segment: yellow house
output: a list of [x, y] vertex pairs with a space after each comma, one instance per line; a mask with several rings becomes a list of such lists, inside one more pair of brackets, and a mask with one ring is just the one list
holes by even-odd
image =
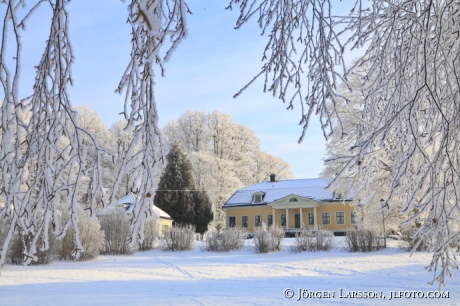
[[320, 228], [330, 230], [338, 235], [343, 234], [346, 230], [354, 227], [355, 221], [352, 207], [348, 204], [351, 200], [343, 200], [340, 195], [326, 189], [328, 183], [323, 179], [317, 179], [275, 180], [275, 175], [271, 174], [270, 180], [243, 188], [235, 192], [222, 206], [226, 213], [226, 228], [233, 227], [243, 227], [249, 232], [253, 232], [255, 227], [260, 227], [263, 222], [269, 226], [273, 224], [281, 225], [288, 234], [299, 231], [303, 228]]
[[[171, 227], [172, 227], [173, 220], [170, 215], [154, 205], [153, 205], [152, 209], [159, 218], [159, 235], [162, 236], [164, 235], [164, 231]], [[136, 204], [136, 197], [133, 193], [130, 193], [109, 206], [116, 207], [123, 207], [128, 215], [132, 213]]]
[[171, 216], [159, 208], [157, 206], [153, 205], [153, 208], [155, 212], [159, 218], [159, 234], [160, 236], [164, 236], [164, 233], [167, 229], [172, 227], [173, 219], [170, 217]]

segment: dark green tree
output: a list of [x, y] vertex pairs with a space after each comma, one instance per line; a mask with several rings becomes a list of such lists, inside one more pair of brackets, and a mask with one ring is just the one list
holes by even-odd
[[196, 191], [192, 165], [188, 158], [183, 152], [177, 142], [173, 143], [167, 156], [168, 163], [164, 172], [160, 179], [157, 191], [154, 198], [154, 204], [161, 209], [168, 213], [174, 221], [174, 225], [183, 224], [191, 224], [196, 227], [196, 231], [202, 234], [206, 231], [208, 224], [212, 221], [213, 217], [209, 198], [205, 191]]
[[202, 236], [206, 232], [208, 225], [213, 219], [213, 213], [211, 207], [211, 202], [206, 192], [204, 191], [195, 191], [194, 194], [195, 210], [194, 208], [195, 216], [195, 220], [194, 224], [196, 228], [196, 232], [200, 233]]

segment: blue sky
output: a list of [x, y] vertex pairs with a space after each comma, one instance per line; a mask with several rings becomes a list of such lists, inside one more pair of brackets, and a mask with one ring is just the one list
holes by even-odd
[[[234, 100], [233, 95], [259, 72], [262, 65], [261, 58], [267, 38], [260, 36], [260, 30], [254, 22], [238, 30], [233, 30], [238, 14], [237, 7], [232, 11], [224, 10], [229, 1], [193, 0], [188, 2], [193, 14], [188, 16], [189, 35], [182, 43], [165, 66], [166, 73], [164, 78], [157, 73], [155, 93], [160, 119], [160, 127], [189, 110], [212, 112], [216, 110], [230, 114], [234, 122], [242, 124], [255, 131], [260, 139], [263, 150], [289, 161], [297, 178], [315, 178], [322, 170], [325, 151], [323, 136], [315, 117], [302, 144], [296, 144], [302, 130], [298, 123], [300, 119], [300, 106], [288, 112], [285, 104], [262, 91], [262, 79], [255, 83], [238, 98]], [[122, 118], [117, 114], [123, 110], [123, 97], [114, 92], [129, 60], [130, 50], [130, 25], [126, 23], [127, 15], [127, 3], [115, 0], [98, 0], [94, 1], [71, 1], [68, 7], [70, 22], [70, 36], [75, 56], [73, 71], [74, 86], [68, 90], [73, 106], [86, 104], [99, 112], [108, 126]], [[35, 73], [33, 67], [39, 62], [49, 30], [50, 11], [45, 4], [29, 21], [29, 25], [22, 34], [24, 41], [24, 61], [22, 68], [20, 94], [25, 97], [31, 94]]]

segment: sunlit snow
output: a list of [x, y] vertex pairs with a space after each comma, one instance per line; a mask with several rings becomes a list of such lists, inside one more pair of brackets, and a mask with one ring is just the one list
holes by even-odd
[[[361, 305], [460, 305], [460, 272], [447, 280], [447, 287], [443, 291], [449, 291], [450, 299], [393, 299], [389, 301], [391, 291], [435, 291], [438, 287], [427, 284], [433, 275], [424, 270], [431, 260], [431, 254], [422, 252], [411, 255], [397, 248], [398, 242], [390, 241], [388, 250], [369, 253], [349, 253], [343, 247], [343, 238], [336, 237], [337, 246], [332, 252], [316, 252], [290, 253], [289, 246], [295, 239], [284, 239], [282, 252], [270, 254], [255, 254], [248, 239], [244, 250], [227, 253], [214, 253], [200, 250], [201, 242], [195, 242], [195, 249], [187, 252], [166, 252], [159, 250], [137, 253], [131, 256], [100, 256], [96, 261], [76, 263], [57, 261], [49, 265], [29, 267], [6, 265], [0, 278], [0, 305], [227, 305], [288, 305], [313, 304], [342, 305], [346, 304]], [[350, 291], [363, 291], [382, 292], [386, 299], [359, 299], [339, 298], [341, 288], [343, 295]], [[335, 292], [335, 299], [301, 299], [297, 301], [299, 288], [311, 291], [326, 291]], [[286, 288], [294, 289], [295, 297], [286, 300], [283, 293]]]

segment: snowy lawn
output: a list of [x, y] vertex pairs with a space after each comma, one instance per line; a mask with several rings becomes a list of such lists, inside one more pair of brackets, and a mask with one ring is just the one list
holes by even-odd
[[[281, 305], [318, 304], [341, 305], [346, 304], [363, 305], [460, 305], [460, 273], [456, 273], [452, 279], [448, 279], [445, 291], [449, 291], [449, 298], [440, 299], [416, 298], [390, 298], [390, 291], [420, 291], [424, 293], [437, 290], [437, 286], [427, 285], [433, 275], [423, 269], [432, 261], [429, 253], [415, 253], [412, 257], [397, 248], [397, 242], [390, 241], [388, 250], [370, 253], [349, 253], [340, 247], [344, 239], [336, 237], [337, 247], [331, 252], [303, 253], [290, 253], [289, 246], [295, 239], [284, 239], [282, 252], [272, 254], [255, 254], [250, 245], [253, 241], [247, 241], [244, 250], [227, 253], [213, 253], [200, 250], [201, 242], [196, 242], [194, 250], [186, 252], [166, 252], [159, 250], [137, 253], [131, 256], [101, 256], [95, 261], [78, 263], [58, 261], [46, 266], [18, 266], [6, 265], [0, 278], [0, 305]], [[386, 297], [372, 299], [342, 298], [353, 291], [380, 292]], [[299, 288], [309, 290], [303, 293], [304, 297], [310, 294], [320, 295], [335, 294], [334, 298], [299, 298]], [[285, 298], [284, 291], [289, 288], [293, 290], [294, 296], [290, 299]]]

